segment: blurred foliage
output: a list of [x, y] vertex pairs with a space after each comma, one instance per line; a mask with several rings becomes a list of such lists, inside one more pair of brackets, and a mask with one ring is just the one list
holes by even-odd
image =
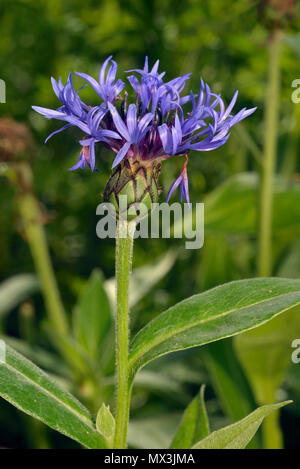
[[[159, 283], [133, 306], [133, 330], [142, 326], [157, 313], [185, 297], [230, 280], [255, 276], [256, 234], [255, 228], [256, 174], [261, 156], [263, 133], [263, 109], [266, 91], [266, 73], [268, 30], [260, 15], [257, 1], [243, 0], [229, 3], [224, 0], [174, 2], [170, 0], [62, 0], [2, 0], [0, 6], [0, 78], [6, 81], [6, 104], [0, 104], [0, 117], [8, 116], [29, 126], [36, 143], [29, 156], [34, 174], [34, 188], [45, 214], [45, 227], [53, 263], [66, 311], [70, 317], [76, 303], [74, 329], [90, 327], [78, 311], [79, 307], [92, 309], [86, 302], [86, 295], [103, 276], [96, 272], [87, 285], [92, 270], [99, 267], [107, 279], [114, 276], [114, 240], [98, 240], [95, 234], [96, 218], [95, 209], [110, 173], [112, 156], [102, 149], [97, 156], [100, 173], [80, 172], [68, 173], [67, 169], [77, 160], [79, 135], [74, 129], [56, 136], [46, 146], [42, 143], [49, 133], [58, 128], [57, 122], [47, 121], [32, 111], [31, 104], [57, 108], [58, 103], [50, 84], [50, 76], [66, 78], [71, 70], [82, 71], [96, 76], [101, 62], [111, 53], [119, 65], [118, 75], [124, 79], [124, 71], [142, 65], [147, 54], [151, 62], [159, 58], [169, 80], [178, 74], [193, 72], [187, 88], [197, 92], [200, 75], [229, 102], [235, 90], [239, 89], [238, 108], [258, 106], [256, 113], [234, 130], [227, 144], [215, 152], [193, 153], [190, 159], [190, 193], [192, 202], [205, 200], [215, 211], [216, 219], [210, 212], [211, 229], [207, 230], [204, 248], [198, 251], [186, 251], [182, 240], [136, 240], [134, 266], [138, 268], [159, 259], [171, 248], [177, 253], [176, 263], [158, 275]], [[147, 427], [148, 444], [163, 445], [175, 436], [169, 434], [183, 409], [197, 392], [201, 383], [208, 383], [207, 397], [213, 430], [221, 425], [227, 410], [226, 396], [218, 396], [218, 376], [209, 377], [202, 352], [193, 350], [160, 360], [139, 375], [133, 399], [133, 419], [130, 436]], [[300, 107], [291, 102], [291, 82], [299, 76], [300, 22], [297, 13], [286, 27], [281, 60], [282, 79], [277, 170], [281, 177], [275, 193], [285, 193], [284, 201], [279, 195], [280, 214], [275, 206], [274, 262], [274, 274], [300, 278], [300, 271], [294, 260], [300, 258], [298, 187], [300, 166], [298, 151], [300, 135]], [[0, 332], [12, 336], [13, 346], [42, 366], [68, 386], [74, 386], [63, 362], [58, 359], [46, 331], [44, 304], [41, 295], [31, 292], [30, 311], [16, 307], [0, 319]], [[16, 275], [34, 273], [33, 263], [17, 212], [15, 190], [1, 174], [0, 244], [1, 250], [0, 277], [3, 281]], [[0, 411], [0, 446], [35, 447], [72, 447], [76, 445], [21, 414], [1, 400]], [[300, 365], [290, 365], [285, 385], [279, 382], [281, 395], [291, 392], [296, 403], [282, 412], [286, 447], [299, 447], [292, 430], [300, 425]], [[103, 391], [105, 397], [111, 398], [113, 363], [113, 346], [108, 332], [107, 345], [103, 344], [106, 381]], [[164, 197], [182, 162], [164, 163], [161, 179]], [[76, 376], [77, 393], [90, 399], [90, 381], [83, 382]], [[83, 90], [82, 94], [91, 104], [98, 101], [92, 90]], [[160, 418], [160, 435], [154, 432], [155, 415]], [[102, 328], [108, 329], [109, 318], [103, 318]], [[5, 162], [0, 163], [0, 174], [6, 171]], [[143, 287], [150, 273], [145, 269]], [[228, 424], [232, 416], [227, 412], [226, 418]], [[25, 297], [21, 290], [18, 298]], [[209, 345], [204, 351], [210, 353]]]

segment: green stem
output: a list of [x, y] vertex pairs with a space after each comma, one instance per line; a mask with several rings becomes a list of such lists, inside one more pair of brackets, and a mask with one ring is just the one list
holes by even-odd
[[[280, 426], [280, 410], [272, 413], [264, 419], [262, 426], [262, 430], [263, 446], [264, 449], [283, 449], [283, 437], [282, 432]], [[264, 403], [269, 404], [274, 403], [276, 399], [276, 390], [273, 385], [272, 381], [266, 380], [264, 384]]]
[[37, 200], [31, 192], [28, 192], [19, 197], [19, 210], [23, 220], [26, 237], [29, 244], [32, 255], [37, 272], [40, 279], [47, 310], [51, 324], [55, 329], [59, 335], [66, 336], [68, 329], [68, 325], [63, 305], [62, 304], [55, 277], [52, 266], [44, 230], [40, 220], [41, 216], [39, 205]]
[[127, 432], [129, 416], [130, 400], [130, 392], [128, 380], [128, 358], [129, 336], [129, 284], [131, 268], [133, 247], [133, 234], [134, 232], [133, 225], [128, 225], [127, 222], [119, 222], [117, 227], [116, 242], [116, 270], [117, 292], [116, 336], [116, 367], [117, 389], [116, 412], [116, 428], [114, 442], [114, 448], [121, 449], [125, 449], [127, 445]]
[[259, 208], [259, 238], [258, 261], [258, 276], [270, 276], [272, 272], [272, 228], [273, 206], [273, 183], [276, 160], [277, 132], [279, 108], [280, 76], [280, 58], [281, 32], [276, 30], [272, 34], [269, 45], [269, 56], [268, 79], [265, 117], [264, 142], [264, 155], [261, 168], [261, 180]]
[[[277, 138], [279, 114], [280, 82], [280, 60], [281, 38], [281, 31], [275, 29], [272, 33], [269, 45], [269, 57], [268, 74], [267, 93], [265, 109], [264, 149], [261, 170], [260, 201], [259, 202], [259, 218], [258, 275], [262, 277], [268, 277], [272, 275], [272, 231], [273, 209], [273, 189], [276, 160]], [[282, 439], [278, 416], [275, 414], [263, 422], [263, 446], [266, 450], [267, 448], [280, 449], [282, 446]], [[264, 403], [273, 402], [274, 397], [265, 389]]]
[[263, 449], [283, 449], [283, 439], [281, 430], [280, 425], [280, 412], [276, 411], [271, 413], [264, 421], [262, 426], [263, 444]]

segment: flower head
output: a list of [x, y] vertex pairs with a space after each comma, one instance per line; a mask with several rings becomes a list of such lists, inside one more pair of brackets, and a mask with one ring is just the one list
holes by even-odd
[[[110, 55], [100, 68], [98, 81], [84, 73], [75, 73], [95, 90], [100, 99], [99, 103], [92, 107], [85, 104], [79, 97], [80, 89], [75, 91], [70, 73], [66, 85], [52, 78], [52, 87], [62, 106], [54, 110], [34, 106], [32, 108], [49, 119], [53, 118], [67, 122], [64, 126], [50, 135], [47, 140], [55, 134], [72, 126], [79, 128], [84, 134], [80, 141], [81, 149], [78, 162], [70, 170], [84, 169], [87, 164], [92, 171], [96, 170], [95, 147], [99, 142], [116, 154], [113, 163], [113, 168], [126, 164], [127, 170], [135, 163], [146, 168], [158, 168], [163, 160], [176, 156], [187, 156], [182, 171], [169, 190], [168, 200], [176, 188], [180, 187], [181, 200], [185, 199], [189, 204], [187, 165], [189, 151], [209, 151], [224, 145], [229, 137], [231, 127], [254, 112], [256, 108], [248, 109], [244, 108], [234, 115], [232, 111], [237, 99], [236, 91], [227, 109], [220, 95], [212, 93], [209, 86], [201, 79], [198, 93], [182, 94], [190, 74], [164, 82], [165, 72], [159, 72], [159, 60], [150, 70], [147, 56], [143, 69], [130, 70], [127, 79], [135, 94], [135, 102], [128, 104], [128, 93], [124, 90], [125, 84], [121, 79], [116, 80], [117, 65]], [[191, 109], [190, 113], [184, 110], [187, 104]]]

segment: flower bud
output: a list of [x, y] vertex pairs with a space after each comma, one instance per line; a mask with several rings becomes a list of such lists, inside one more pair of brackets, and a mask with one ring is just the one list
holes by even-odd
[[104, 191], [104, 201], [113, 204], [118, 218], [125, 218], [129, 221], [139, 218], [139, 220], [146, 217], [151, 213], [152, 207], [152, 203], [158, 202], [159, 197], [161, 190], [158, 182], [161, 166], [160, 162], [154, 161], [142, 161], [136, 160], [132, 162], [126, 159], [118, 166], [108, 181]]

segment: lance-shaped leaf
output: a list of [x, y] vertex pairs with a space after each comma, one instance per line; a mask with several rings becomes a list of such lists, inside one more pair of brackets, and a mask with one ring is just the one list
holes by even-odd
[[256, 433], [264, 418], [266, 417], [274, 411], [290, 403], [292, 401], [286, 401], [281, 403], [268, 405], [260, 407], [243, 419], [229, 426], [223, 428], [212, 433], [202, 440], [193, 446], [193, 449], [244, 449], [248, 444]]
[[52, 428], [82, 444], [83, 446], [96, 449], [106, 448], [106, 444], [102, 436], [97, 432], [91, 416], [87, 409], [76, 399], [60, 387], [41, 370], [6, 344], [5, 353], [0, 362], [0, 396], [24, 412], [40, 420]]
[[132, 379], [139, 369], [152, 360], [160, 356], [171, 352], [205, 344], [255, 328], [294, 306], [300, 304], [300, 281], [276, 278], [259, 278], [232, 282], [212, 289], [184, 300], [160, 315], [145, 326], [134, 338], [131, 347], [129, 365]]
[[170, 446], [171, 449], [186, 449], [191, 447], [197, 442], [205, 437], [210, 433], [208, 417], [207, 414], [204, 399], [205, 386], [203, 385], [197, 395], [189, 405], [185, 411], [182, 420]]
[[70, 371], [66, 364], [61, 360], [59, 356], [41, 347], [37, 346], [33, 346], [29, 344], [24, 340], [9, 336], [1, 335], [2, 340], [16, 351], [26, 358], [30, 360], [40, 367], [48, 372], [53, 375], [64, 377], [70, 377]]

